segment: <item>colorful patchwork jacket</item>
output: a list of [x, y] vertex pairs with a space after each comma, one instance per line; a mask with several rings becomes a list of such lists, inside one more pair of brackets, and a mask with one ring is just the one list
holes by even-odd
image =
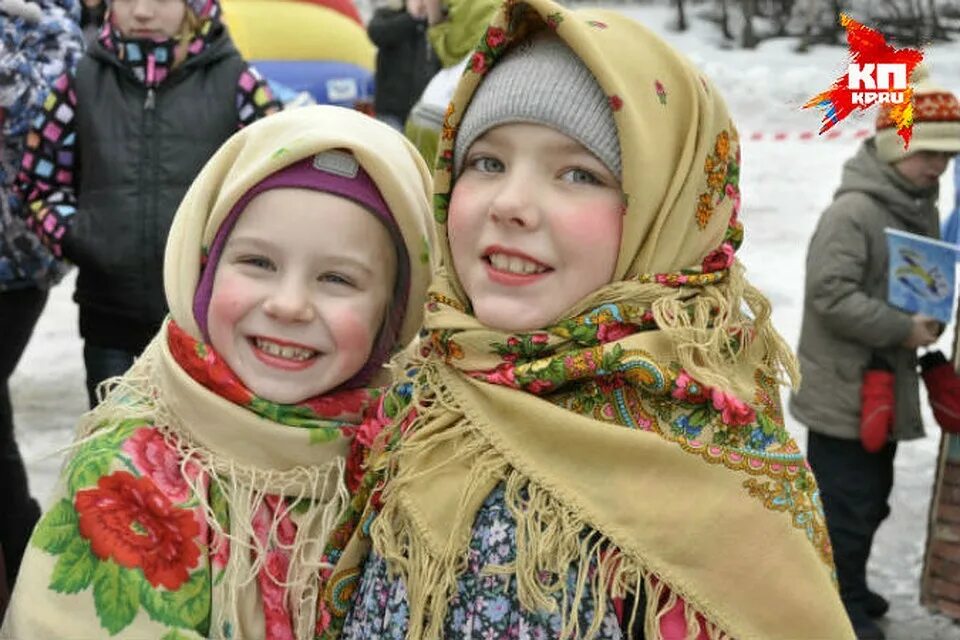
[[79, 8], [78, 0], [62, 0], [34, 3], [21, 0], [4, 0], [0, 5], [3, 19], [0, 23], [0, 138], [0, 272], [0, 291], [37, 286], [46, 287], [57, 282], [66, 269], [26, 226], [17, 212], [22, 205], [11, 189], [23, 152], [24, 140], [31, 123], [40, 111], [51, 84], [59, 76], [73, 71], [83, 52], [83, 40], [78, 26]]

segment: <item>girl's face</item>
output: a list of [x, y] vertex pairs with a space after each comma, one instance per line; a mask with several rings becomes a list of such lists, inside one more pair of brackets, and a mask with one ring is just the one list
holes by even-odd
[[368, 359], [392, 296], [396, 274], [396, 254], [388, 231], [369, 211], [349, 200], [313, 190], [286, 188], [266, 191], [253, 199], [241, 215], [227, 241], [217, 267], [208, 312], [208, 330], [212, 346], [253, 393], [269, 401], [286, 404], [296, 403], [332, 390], [355, 375]]
[[110, 7], [113, 24], [125, 38], [152, 40], [162, 40], [174, 37], [179, 34], [186, 17], [186, 5], [184, 0], [113, 0]]
[[616, 265], [622, 230], [623, 197], [616, 177], [600, 161], [575, 140], [547, 126], [532, 124], [505, 124], [490, 130], [475, 141], [466, 154], [463, 171], [453, 189], [449, 210], [448, 232], [455, 271], [469, 298], [477, 319], [487, 326], [508, 331], [535, 330], [549, 325], [581, 298], [611, 281]]

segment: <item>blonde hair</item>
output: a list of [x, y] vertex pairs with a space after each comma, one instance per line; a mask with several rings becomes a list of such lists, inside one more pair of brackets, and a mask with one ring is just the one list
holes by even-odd
[[174, 59], [172, 68], [176, 68], [185, 61], [190, 43], [198, 33], [205, 20], [200, 17], [187, 5], [181, 27], [177, 37], [178, 42], [174, 51]]

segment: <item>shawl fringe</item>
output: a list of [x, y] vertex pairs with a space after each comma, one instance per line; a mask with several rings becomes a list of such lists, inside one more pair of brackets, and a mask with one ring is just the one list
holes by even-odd
[[[513, 564], [485, 567], [487, 575], [515, 575], [520, 605], [530, 611], [558, 612], [562, 621], [558, 640], [586, 639], [596, 637], [612, 598], [645, 591], [645, 611], [639, 612], [641, 598], [635, 598], [633, 608], [625, 617], [631, 630], [638, 614], [643, 616], [645, 635], [650, 640], [663, 640], [660, 622], [678, 603], [681, 592], [644, 566], [643, 560], [618, 549], [609, 538], [592, 527], [584, 517], [555, 498], [552, 493], [515, 470], [462, 413], [430, 363], [422, 365], [431, 391], [411, 403], [419, 412], [409, 428], [409, 438], [404, 436], [383, 465], [387, 478], [382, 509], [372, 523], [370, 534], [376, 551], [383, 556], [392, 575], [404, 578], [410, 612], [407, 639], [441, 638], [449, 601], [456, 592], [457, 577], [466, 569], [470, 542], [461, 534], [439, 541], [420, 528], [412, 517], [413, 505], [403, 497], [404, 487], [430, 470], [403, 463], [409, 456], [423, 460], [451, 441], [457, 443], [453, 456], [441, 456], [442, 464], [458, 463], [469, 469], [457, 512], [450, 515], [448, 530], [470, 534], [477, 507], [497, 483], [504, 482], [506, 503], [516, 522], [516, 560]], [[703, 629], [711, 640], [731, 640], [729, 635], [683, 597], [687, 636], [695, 639]], [[586, 627], [578, 614], [589, 590], [594, 615]], [[573, 584], [567, 578], [572, 570], [577, 579]]]
[[713, 284], [673, 287], [653, 282], [622, 281], [607, 286], [579, 303], [572, 313], [577, 314], [603, 304], [621, 302], [650, 308], [658, 330], [672, 346], [677, 361], [695, 379], [703, 384], [729, 392], [749, 404], [755, 399], [752, 376], [730, 376], [730, 370], [743, 367], [751, 372], [757, 369], [782, 385], [796, 388], [800, 382], [799, 365], [789, 346], [771, 323], [771, 304], [762, 293], [746, 280], [744, 265], [736, 259], [722, 279]]
[[[210, 634], [220, 638], [226, 620], [241, 620], [242, 591], [257, 588], [256, 581], [266, 563], [268, 549], [278, 549], [290, 554], [289, 573], [283, 580], [269, 571], [262, 572], [286, 593], [295, 636], [299, 640], [312, 640], [316, 623], [317, 604], [322, 591], [321, 570], [334, 567], [323, 559], [324, 545], [350, 500], [344, 479], [344, 459], [338, 457], [326, 465], [315, 467], [301, 466], [285, 471], [258, 468], [218, 455], [195, 440], [164, 398], [164, 390], [157, 382], [157, 360], [163, 356], [158, 341], [166, 337], [162, 332], [125, 375], [104, 381], [98, 388], [99, 404], [80, 419], [75, 447], [134, 420], [142, 420], [155, 428], [180, 455], [180, 472], [200, 508], [211, 531], [229, 545], [229, 554], [220, 585], [220, 602], [214, 603]], [[271, 515], [265, 536], [254, 529], [255, 515], [267, 506], [266, 499], [270, 494], [286, 497], [276, 510], [265, 508]], [[297, 514], [297, 530], [292, 542], [282, 543], [279, 533], [280, 525], [295, 510]], [[217, 489], [227, 504], [228, 522], [220, 522], [209, 497]]]

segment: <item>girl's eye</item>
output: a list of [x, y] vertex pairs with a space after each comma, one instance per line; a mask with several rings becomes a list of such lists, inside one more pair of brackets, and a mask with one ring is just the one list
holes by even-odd
[[561, 177], [564, 181], [577, 184], [585, 184], [600, 185], [604, 183], [591, 172], [585, 169], [579, 168], [573, 168], [564, 172]]
[[274, 263], [268, 258], [261, 256], [244, 256], [239, 259], [238, 262], [244, 265], [248, 265], [256, 268], [268, 270], [274, 270]]
[[319, 278], [320, 282], [324, 282], [353, 287], [353, 282], [349, 278], [337, 273], [324, 273]]
[[469, 167], [474, 169], [483, 173], [499, 173], [503, 171], [505, 167], [501, 161], [495, 158], [487, 156], [479, 156], [469, 160]]

